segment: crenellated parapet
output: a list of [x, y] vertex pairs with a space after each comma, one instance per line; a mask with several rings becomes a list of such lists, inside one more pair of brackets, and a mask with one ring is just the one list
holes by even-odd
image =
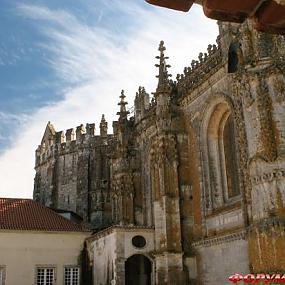
[[106, 145], [107, 141], [112, 140], [113, 135], [107, 134], [108, 126], [103, 114], [100, 126], [100, 134], [98, 135], [95, 134], [95, 123], [87, 123], [85, 126], [82, 124], [74, 128], [67, 129], [66, 131], [55, 131], [54, 127], [49, 122], [46, 128], [46, 130], [41, 143], [38, 147], [36, 151], [36, 167], [59, 156], [64, 154], [76, 152], [81, 149], [86, 149], [94, 147], [102, 144]]
[[220, 37], [217, 37], [217, 44], [212, 45], [208, 45], [207, 53], [200, 53], [197, 60], [192, 60], [191, 67], [184, 67], [184, 74], [178, 74], [176, 78], [177, 80], [177, 85], [178, 93], [184, 96], [188, 94], [198, 86], [203, 83], [212, 75], [224, 64], [223, 59], [221, 46], [220, 41]]

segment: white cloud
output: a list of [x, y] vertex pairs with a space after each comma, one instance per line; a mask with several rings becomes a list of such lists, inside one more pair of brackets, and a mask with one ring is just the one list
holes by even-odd
[[51, 10], [42, 6], [34, 6], [22, 5], [18, 7], [20, 14], [35, 20], [35, 24], [39, 21], [45, 21], [45, 25], [42, 25], [41, 31], [48, 39], [48, 44], [41, 43], [41, 47], [47, 50], [50, 56], [48, 62], [57, 74], [59, 80], [70, 83], [70, 88], [62, 91], [64, 96], [62, 101], [44, 107], [29, 115], [19, 129], [11, 147], [0, 157], [0, 196], [13, 197], [31, 197], [33, 189], [34, 165], [34, 152], [41, 139], [46, 123], [50, 120], [58, 130], [74, 127], [82, 123], [95, 122], [98, 127], [102, 112], [105, 113], [111, 128], [111, 120], [115, 120], [118, 98], [121, 89], [125, 89], [130, 106], [139, 85], [145, 86], [148, 92], [154, 91], [156, 83], [155, 76], [157, 72], [155, 67], [158, 44], [161, 39], [165, 41], [167, 49], [166, 53], [170, 57], [169, 62], [172, 66], [171, 71], [175, 74], [183, 71], [184, 66], [190, 66], [191, 59], [196, 59], [200, 51], [205, 51], [208, 43], [214, 43], [217, 33], [217, 28], [214, 22], [205, 18], [200, 7], [193, 7], [190, 13], [181, 13], [157, 8], [147, 9], [130, 1], [113, 1], [112, 9], [117, 9], [117, 13], [123, 13], [132, 27], [125, 34], [106, 28], [102, 28], [97, 24], [104, 22], [104, 11], [100, 12], [98, 22], [96, 17], [93, 25], [89, 25], [67, 11], [57, 10]]

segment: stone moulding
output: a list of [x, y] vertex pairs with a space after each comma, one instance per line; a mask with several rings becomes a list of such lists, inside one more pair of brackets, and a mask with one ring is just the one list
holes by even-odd
[[114, 225], [116, 226], [112, 226], [98, 232], [94, 233], [91, 237], [87, 238], [87, 240], [92, 242], [94, 240], [101, 238], [110, 234], [113, 232], [119, 230], [117, 231], [135, 232], [139, 230], [150, 232], [154, 231], [154, 227], [136, 226], [124, 226]]
[[285, 177], [285, 169], [277, 169], [271, 172], [261, 174], [263, 175], [255, 176], [251, 177], [251, 183], [254, 185], [256, 185], [273, 181], [273, 180], [283, 178]]
[[204, 239], [193, 243], [192, 244], [193, 247], [207, 247], [211, 246], [225, 243], [230, 242], [237, 240], [245, 240], [246, 238], [246, 232], [244, 229], [243, 231], [232, 233], [230, 234], [217, 237]]

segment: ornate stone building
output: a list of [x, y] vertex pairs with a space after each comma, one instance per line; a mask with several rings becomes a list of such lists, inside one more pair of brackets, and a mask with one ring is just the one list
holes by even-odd
[[216, 45], [209, 45], [207, 53], [203, 53], [174, 80], [170, 80], [163, 41], [159, 45], [158, 85], [152, 99], [143, 87], [139, 88], [134, 101], [134, 116], [129, 116], [123, 90], [120, 97], [118, 121], [113, 122], [113, 134], [107, 134], [107, 123], [103, 115], [100, 125], [100, 135], [95, 135], [95, 124], [90, 124], [58, 133], [49, 122], [43, 138], [36, 152], [36, 170], [34, 199], [50, 207], [72, 211], [81, 216], [86, 224], [94, 230], [93, 236], [87, 240], [90, 261], [93, 266], [93, 284], [197, 284], [212, 285], [231, 284], [228, 280], [229, 275], [236, 273], [284, 272], [285, 268], [285, 90], [285, 41], [283, 36], [259, 33], [247, 22], [242, 24], [219, 23], [219, 34]]

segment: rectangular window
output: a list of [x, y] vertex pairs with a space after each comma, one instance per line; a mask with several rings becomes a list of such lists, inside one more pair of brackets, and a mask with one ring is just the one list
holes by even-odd
[[64, 277], [64, 285], [79, 285], [79, 267], [67, 267], [65, 268]]
[[5, 267], [0, 266], [0, 285], [4, 285], [5, 283]]
[[37, 268], [37, 285], [54, 285], [55, 283], [55, 269], [53, 268]]

